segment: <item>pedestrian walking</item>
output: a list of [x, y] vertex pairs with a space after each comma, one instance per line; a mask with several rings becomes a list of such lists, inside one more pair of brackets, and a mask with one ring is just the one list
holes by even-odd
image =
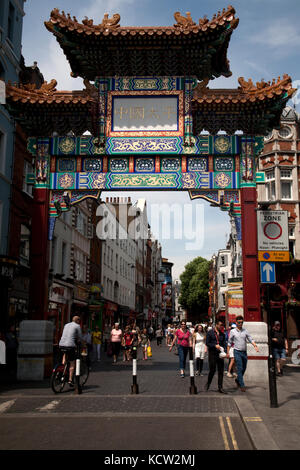
[[82, 334], [83, 346], [85, 347], [85, 351], [86, 357], [87, 365], [90, 369], [91, 361], [91, 355], [93, 347], [92, 344], [92, 336], [90, 331], [87, 326], [88, 325], [84, 325], [82, 329]]
[[206, 344], [208, 351], [209, 372], [208, 379], [206, 386], [206, 391], [208, 391], [215, 373], [217, 367], [218, 370], [218, 391], [224, 394], [228, 393], [223, 390], [224, 359], [226, 357], [226, 353], [224, 352], [226, 349], [225, 334], [222, 332], [223, 322], [217, 319], [216, 323], [215, 328], [210, 329], [207, 333], [206, 340]]
[[[234, 371], [236, 367], [235, 368], [234, 350], [233, 345], [232, 345], [229, 350], [229, 362], [228, 366], [227, 377], [232, 378], [237, 376], [236, 372], [232, 372]], [[232, 329], [236, 328], [236, 324], [235, 323], [231, 323], [230, 326], [229, 330], [226, 331], [226, 336], [225, 334], [226, 339], [226, 343], [228, 343], [230, 333]]]
[[128, 324], [125, 329], [125, 330], [122, 341], [123, 343], [123, 361], [129, 361], [130, 359], [131, 348], [133, 337], [132, 339], [132, 335], [130, 331], [130, 327]]
[[140, 336], [141, 336], [141, 343], [143, 355], [143, 360], [147, 360], [147, 347], [150, 346], [150, 341], [148, 333], [147, 335], [147, 330], [148, 329], [144, 328]]
[[182, 321], [179, 329], [177, 329], [172, 343], [169, 349], [170, 353], [171, 352], [175, 343], [177, 342], [178, 349], [179, 361], [181, 377], [184, 378], [185, 376], [186, 361], [187, 355], [189, 351], [189, 347], [192, 347], [192, 339], [190, 331], [187, 328], [186, 322]]
[[157, 342], [157, 346], [162, 346], [163, 335], [163, 331], [161, 326], [158, 326], [158, 327], [155, 333], [156, 338]]
[[101, 350], [102, 338], [102, 334], [100, 330], [98, 325], [96, 325], [95, 328], [96, 329], [92, 331], [92, 341], [94, 356], [95, 360], [100, 361], [101, 357]]
[[207, 352], [207, 348], [205, 343], [206, 341], [206, 337], [203, 326], [200, 324], [201, 325], [196, 325], [195, 330], [193, 336], [193, 347], [194, 357], [196, 360], [196, 370], [195, 375], [199, 375], [203, 376], [202, 372], [205, 354]]
[[166, 344], [167, 346], [171, 346], [172, 342], [172, 329], [171, 324], [168, 324], [166, 331]]
[[17, 370], [17, 359], [18, 341], [15, 326], [11, 324], [8, 330], [5, 334], [6, 354], [6, 364], [8, 372], [13, 375], [16, 374]]
[[118, 356], [120, 352], [121, 347], [122, 335], [122, 331], [119, 326], [119, 323], [115, 323], [114, 327], [111, 331], [110, 339], [112, 347], [113, 358], [113, 362], [116, 363], [117, 361]]
[[272, 331], [271, 338], [272, 344], [271, 342], [272, 351], [274, 358], [276, 362], [277, 376], [283, 376], [283, 366], [286, 361], [286, 357], [288, 353], [288, 342], [281, 330], [281, 326], [279, 321], [275, 321]]
[[236, 317], [236, 328], [232, 329], [230, 333], [227, 348], [227, 353], [229, 354], [230, 347], [233, 346], [234, 352], [234, 357], [237, 369], [237, 373], [238, 377], [235, 381], [238, 387], [240, 387], [241, 391], [244, 392], [246, 391], [243, 377], [245, 373], [247, 366], [248, 357], [247, 356], [247, 342], [251, 343], [256, 351], [256, 352], [260, 352], [256, 344], [247, 330], [243, 327], [244, 317], [240, 315]]

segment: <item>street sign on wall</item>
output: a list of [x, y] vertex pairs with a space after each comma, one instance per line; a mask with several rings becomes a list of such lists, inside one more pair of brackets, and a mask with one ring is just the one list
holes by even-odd
[[261, 261], [289, 261], [289, 249], [288, 226], [288, 211], [268, 211], [257, 211], [257, 221], [258, 243], [258, 259]]

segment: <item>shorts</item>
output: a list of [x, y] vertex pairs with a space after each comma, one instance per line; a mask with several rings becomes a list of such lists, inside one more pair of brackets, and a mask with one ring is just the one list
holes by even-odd
[[58, 348], [62, 354], [65, 354], [66, 352], [66, 357], [68, 361], [75, 361], [76, 359], [76, 348], [74, 347], [64, 347], [62, 346]]
[[275, 360], [280, 359], [286, 359], [286, 353], [285, 349], [283, 349], [273, 348], [273, 353]]

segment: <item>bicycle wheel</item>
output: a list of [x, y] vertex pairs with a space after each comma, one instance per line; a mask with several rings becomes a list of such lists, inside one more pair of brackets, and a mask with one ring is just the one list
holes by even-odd
[[88, 379], [89, 375], [89, 369], [88, 367], [85, 359], [81, 359], [80, 368], [80, 385], [83, 386], [84, 386]]
[[67, 380], [67, 369], [64, 365], [60, 364], [59, 364], [54, 367], [51, 377], [50, 382], [50, 384], [52, 389], [54, 393], [60, 393], [63, 391], [65, 384]]

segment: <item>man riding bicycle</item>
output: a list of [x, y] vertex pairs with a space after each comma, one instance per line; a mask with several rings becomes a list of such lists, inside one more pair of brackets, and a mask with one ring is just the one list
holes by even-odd
[[70, 361], [69, 375], [69, 379], [68, 383], [70, 387], [74, 387], [73, 380], [74, 373], [75, 369], [76, 355], [76, 349], [78, 344], [82, 339], [82, 334], [80, 326], [80, 316], [74, 316], [71, 322], [66, 324], [64, 327], [61, 339], [60, 338], [59, 346], [60, 350], [64, 353], [62, 362], [64, 365], [67, 359]]

